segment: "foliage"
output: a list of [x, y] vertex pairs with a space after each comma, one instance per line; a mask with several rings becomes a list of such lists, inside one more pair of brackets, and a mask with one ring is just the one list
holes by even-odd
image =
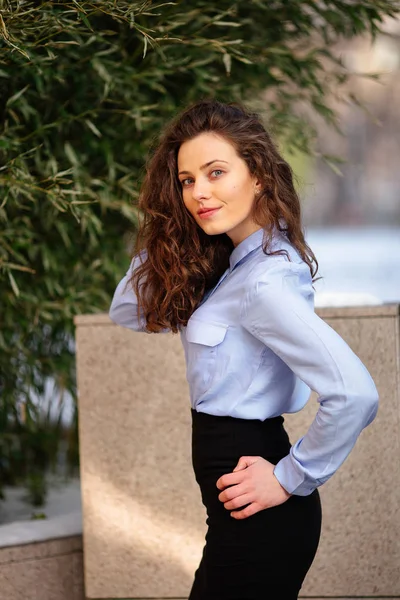
[[[55, 381], [54, 399], [60, 401], [67, 390], [76, 398], [73, 335], [73, 315], [107, 310], [113, 290], [126, 266], [127, 228], [134, 232], [138, 214], [135, 207], [145, 156], [165, 121], [184, 105], [201, 97], [214, 96], [223, 101], [242, 99], [263, 113], [287, 147], [312, 151], [313, 127], [298, 113], [301, 106], [311, 108], [334, 126], [336, 118], [327, 101], [331, 94], [338, 94], [350, 74], [332, 49], [339, 40], [361, 34], [376, 35], [385, 16], [395, 16], [400, 10], [398, 2], [387, 0], [339, 1], [261, 0], [166, 2], [97, 0], [65, 1], [0, 0], [0, 32], [3, 42], [0, 51], [0, 272], [1, 289], [0, 342], [0, 384], [2, 428], [6, 432], [22, 429], [27, 434], [37, 425], [32, 396], [43, 397], [48, 377]], [[32, 419], [23, 423], [16, 408], [21, 402]], [[3, 442], [0, 467], [5, 459]], [[262, 94], [267, 90], [268, 104]]]
[[[65, 453], [63, 449], [68, 443], [72, 430], [64, 425], [62, 420], [63, 412], [63, 406], [55, 407], [50, 402], [45, 409], [40, 401], [37, 405], [30, 403], [17, 403], [13, 407], [14, 411], [12, 419], [6, 403], [0, 403], [0, 423], [3, 434], [0, 438], [0, 480], [3, 484], [10, 485], [25, 484], [27, 491], [26, 497], [33, 506], [40, 506], [44, 504], [47, 491], [47, 473], [61, 471], [59, 463]], [[70, 465], [63, 469], [65, 476], [74, 473], [71, 460]]]

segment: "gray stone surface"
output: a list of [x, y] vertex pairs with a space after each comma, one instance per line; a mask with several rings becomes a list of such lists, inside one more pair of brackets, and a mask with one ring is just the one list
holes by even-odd
[[0, 600], [84, 600], [82, 542], [81, 535], [73, 538], [13, 547], [0, 550]]
[[[183, 353], [178, 336], [136, 333], [114, 325], [105, 314], [76, 317], [84, 538], [87, 594], [89, 598], [186, 598], [205, 542], [205, 515], [191, 467], [190, 446], [190, 408], [188, 387], [185, 378]], [[362, 433], [353, 451], [332, 479], [320, 487], [323, 509], [323, 528], [318, 553], [301, 590], [303, 597], [400, 597], [400, 526], [397, 516], [400, 499], [399, 452], [399, 305], [376, 306], [318, 309], [317, 313], [342, 335], [371, 372], [380, 393], [380, 408], [374, 423]], [[285, 417], [285, 425], [293, 442], [305, 433], [318, 408], [314, 393], [303, 411]]]
[[22, 545], [60, 538], [74, 536], [82, 534], [82, 514], [79, 510], [78, 512], [63, 515], [49, 519], [29, 521], [16, 522], [0, 526], [0, 549], [9, 546]]
[[[371, 372], [380, 394], [380, 405], [377, 417], [371, 426], [364, 430], [349, 457], [333, 477], [320, 488], [323, 510], [323, 525], [320, 547], [302, 588], [303, 595], [350, 596], [375, 596], [380, 595], [395, 596], [400, 594], [400, 526], [397, 509], [400, 504], [399, 433], [399, 374], [398, 370], [399, 320], [395, 310], [394, 315], [356, 317], [350, 316], [346, 308], [345, 319], [339, 315], [325, 319], [349, 344]], [[316, 395], [314, 393], [302, 412], [285, 416], [285, 425], [292, 442], [296, 440], [299, 433], [306, 431], [314, 416]]]
[[77, 329], [82, 492], [87, 592], [89, 598], [126, 598], [187, 596], [195, 568], [200, 560], [205, 531], [205, 517], [197, 485], [193, 478], [190, 457], [190, 409], [180, 341], [178, 336], [136, 334], [122, 328], [94, 324]]

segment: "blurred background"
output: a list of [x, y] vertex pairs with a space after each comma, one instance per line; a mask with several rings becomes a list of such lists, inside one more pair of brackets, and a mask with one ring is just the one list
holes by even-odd
[[393, 19], [385, 21], [384, 33], [380, 34], [372, 45], [367, 38], [359, 38], [342, 44], [336, 49], [350, 72], [373, 74], [380, 73], [379, 81], [374, 78], [354, 78], [348, 82], [347, 89], [364, 105], [362, 110], [358, 103], [336, 103], [342, 135], [327, 126], [321, 119], [317, 121], [317, 150], [323, 155], [334, 155], [342, 159], [344, 163], [332, 165], [321, 157], [301, 156], [291, 162], [300, 179], [305, 224], [309, 243], [319, 260], [320, 272], [324, 279], [316, 283], [316, 305], [368, 304], [398, 301], [400, 297], [400, 175], [399, 165], [400, 133], [399, 105], [400, 101], [400, 22]]
[[301, 196], [306, 237], [319, 262], [320, 281], [316, 283], [316, 306], [343, 306], [400, 302], [400, 171], [399, 167], [400, 39], [399, 7], [393, 2], [335, 3], [328, 11], [324, 3], [250, 2], [118, 2], [103, 0], [95, 5], [89, 2], [1, 2], [0, 95], [0, 264], [1, 298], [0, 329], [0, 524], [55, 516], [80, 509], [78, 422], [73, 315], [107, 311], [116, 284], [126, 271], [137, 224], [137, 201], [146, 154], [164, 123], [184, 105], [201, 97], [214, 96], [223, 101], [242, 100], [262, 114], [294, 170]]

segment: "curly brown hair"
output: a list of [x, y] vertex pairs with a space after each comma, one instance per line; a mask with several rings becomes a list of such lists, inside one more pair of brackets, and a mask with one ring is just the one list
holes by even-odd
[[229, 266], [229, 257], [235, 246], [227, 234], [207, 235], [196, 222], [183, 203], [181, 183], [178, 178], [177, 157], [181, 144], [205, 132], [213, 132], [231, 143], [240, 157], [245, 161], [251, 174], [257, 177], [262, 183], [261, 193], [254, 200], [251, 216], [266, 232], [263, 250], [267, 255], [285, 253], [288, 257], [286, 250], [269, 251], [274, 228], [282, 232], [309, 266], [313, 283], [319, 264], [305, 240], [301, 223], [300, 201], [294, 186], [292, 169], [282, 157], [258, 114], [251, 112], [239, 103], [222, 103], [210, 98], [193, 104], [175, 117], [163, 132], [154, 151], [149, 156], [139, 198], [139, 206], [143, 215], [134, 245], [134, 256], [145, 252], [146, 258], [135, 270], [130, 281], [138, 299], [138, 317], [142, 309], [146, 320], [146, 332], [158, 332], [165, 328], [175, 333], [186, 324], [207, 290], [215, 286], [221, 276]]

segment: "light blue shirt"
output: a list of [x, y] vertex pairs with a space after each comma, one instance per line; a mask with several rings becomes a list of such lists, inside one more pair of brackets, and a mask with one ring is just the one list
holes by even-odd
[[[236, 246], [230, 256], [230, 265], [215, 287], [207, 293], [180, 333], [186, 360], [186, 375], [190, 392], [191, 406], [197, 411], [211, 414], [261, 420], [301, 410], [309, 399], [311, 389], [318, 394], [318, 411], [308, 431], [291, 447], [290, 452], [275, 465], [274, 474], [285, 489], [291, 494], [306, 496], [332, 476], [349, 454], [362, 430], [373, 421], [377, 413], [379, 397], [375, 384], [365, 366], [340, 336], [314, 312], [314, 292], [309, 268], [283, 234], [275, 230], [271, 250], [286, 249], [292, 261], [284, 255], [266, 256], [262, 249], [263, 229], [259, 229]], [[126, 283], [139, 258], [132, 259], [131, 267], [116, 289], [109, 314], [114, 322], [137, 331], [144, 331], [145, 323], [143, 316], [137, 321], [137, 299], [130, 286], [126, 289]]]

